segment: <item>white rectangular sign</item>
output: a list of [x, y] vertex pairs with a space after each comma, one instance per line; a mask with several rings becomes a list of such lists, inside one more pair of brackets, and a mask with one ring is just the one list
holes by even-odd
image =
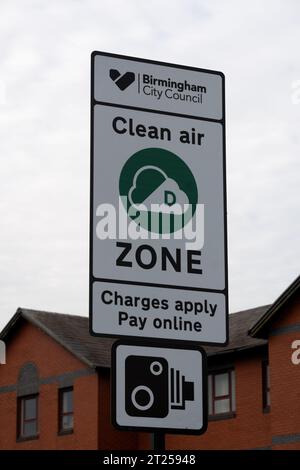
[[[224, 75], [219, 72], [211, 71], [135, 58], [110, 54], [95, 52], [92, 56], [94, 71], [94, 99], [98, 102], [131, 108], [139, 108], [173, 114], [202, 117], [221, 121], [224, 117], [223, 100]], [[114, 81], [115, 86], [111, 86]]]
[[137, 289], [136, 285], [115, 284], [95, 281], [93, 285], [93, 312], [100, 311], [101, 315], [95, 316], [93, 324], [94, 331], [100, 331], [104, 334], [111, 335], [112, 330], [117, 337], [119, 332], [128, 337], [140, 337], [155, 338], [191, 341], [197, 341], [201, 338], [209, 337], [211, 342], [220, 343], [224, 340], [225, 320], [221, 323], [220, 319], [225, 309], [225, 296], [219, 293], [211, 292], [200, 292], [191, 290], [171, 289], [165, 289], [149, 286], [143, 286]]
[[200, 348], [193, 347], [158, 347], [154, 344], [145, 346], [140, 344], [120, 341], [114, 344], [112, 354], [112, 412], [113, 424], [119, 429], [136, 430], [152, 432], [158, 429], [162, 432], [192, 434], [201, 434], [205, 432], [207, 427], [207, 382], [206, 359], [204, 351]]
[[[101, 53], [92, 53], [92, 68], [91, 220], [90, 303], [91, 333], [98, 335], [164, 338], [215, 344], [226, 344], [228, 336], [227, 262], [224, 127], [224, 78], [222, 73]], [[163, 326], [159, 326], [156, 317], [160, 318]], [[151, 305], [143, 308], [142, 301]]]

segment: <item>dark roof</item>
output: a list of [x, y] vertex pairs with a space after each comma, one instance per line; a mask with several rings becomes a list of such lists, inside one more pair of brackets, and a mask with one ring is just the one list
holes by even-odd
[[263, 316], [270, 306], [267, 305], [234, 313], [229, 315], [229, 342], [227, 346], [207, 346], [204, 348], [209, 356], [214, 355], [227, 353], [235, 351], [239, 351], [260, 346], [267, 344], [267, 340], [258, 338], [254, 338], [248, 335], [248, 331], [254, 323], [255, 324], [261, 316]]
[[114, 342], [114, 338], [97, 338], [89, 334], [88, 318], [83, 316], [57, 313], [19, 308], [14, 316], [1, 333], [0, 338], [4, 339], [14, 325], [20, 318], [24, 318], [47, 334], [82, 361], [91, 367], [110, 367], [110, 354], [111, 346]]
[[268, 309], [249, 330], [248, 334], [253, 337], [262, 337], [264, 336], [271, 321], [273, 321], [274, 317], [281, 309], [296, 293], [300, 291], [300, 276], [298, 276]]
[[[51, 337], [65, 348], [90, 367], [110, 367], [110, 351], [115, 338], [103, 338], [91, 336], [89, 333], [88, 318], [76, 315], [63, 314], [19, 308], [16, 313], [0, 334], [0, 339], [4, 339], [12, 330], [14, 326], [22, 318], [28, 321], [36, 326]], [[229, 315], [229, 326], [230, 340], [228, 345], [224, 347], [204, 347], [209, 356], [222, 354], [233, 351], [238, 351], [263, 345], [268, 342], [263, 339], [251, 338], [247, 333], [250, 327], [265, 313], [269, 306], [265, 306], [243, 311]]]

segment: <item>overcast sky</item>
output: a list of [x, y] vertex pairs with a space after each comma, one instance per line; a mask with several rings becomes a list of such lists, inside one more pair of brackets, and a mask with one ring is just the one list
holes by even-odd
[[0, 183], [1, 192], [0, 207], [0, 327], [4, 326], [18, 306], [62, 312], [88, 314], [89, 162], [89, 114], [90, 52], [99, 50], [224, 71], [226, 78], [229, 262], [230, 311], [235, 311], [270, 303], [286, 288], [299, 273], [300, 245], [299, 186], [300, 175], [299, 154], [300, 94], [299, 29], [300, 3], [296, 0], [259, 0], [255, 1], [227, 0], [153, 0], [149, 2], [138, 0], [0, 0], [0, 156], [1, 160]]

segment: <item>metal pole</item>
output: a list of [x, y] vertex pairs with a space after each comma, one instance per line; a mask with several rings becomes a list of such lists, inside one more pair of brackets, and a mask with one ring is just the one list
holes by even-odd
[[152, 444], [153, 450], [160, 451], [166, 450], [165, 449], [165, 434], [161, 432], [154, 432], [152, 436]]

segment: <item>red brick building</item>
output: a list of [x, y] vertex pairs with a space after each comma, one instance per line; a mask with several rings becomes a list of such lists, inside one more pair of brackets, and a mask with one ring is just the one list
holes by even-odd
[[[0, 337], [6, 344], [6, 364], [0, 366], [0, 449], [151, 449], [151, 434], [116, 431], [110, 423], [110, 350], [113, 339], [90, 337], [88, 330], [88, 318], [23, 309], [19, 309], [1, 333]], [[300, 366], [292, 363], [292, 343], [300, 337], [300, 277], [271, 305], [243, 311], [230, 315], [230, 341], [227, 347], [206, 347], [209, 369], [209, 423], [207, 432], [201, 436], [166, 435], [166, 449], [300, 449]]]

